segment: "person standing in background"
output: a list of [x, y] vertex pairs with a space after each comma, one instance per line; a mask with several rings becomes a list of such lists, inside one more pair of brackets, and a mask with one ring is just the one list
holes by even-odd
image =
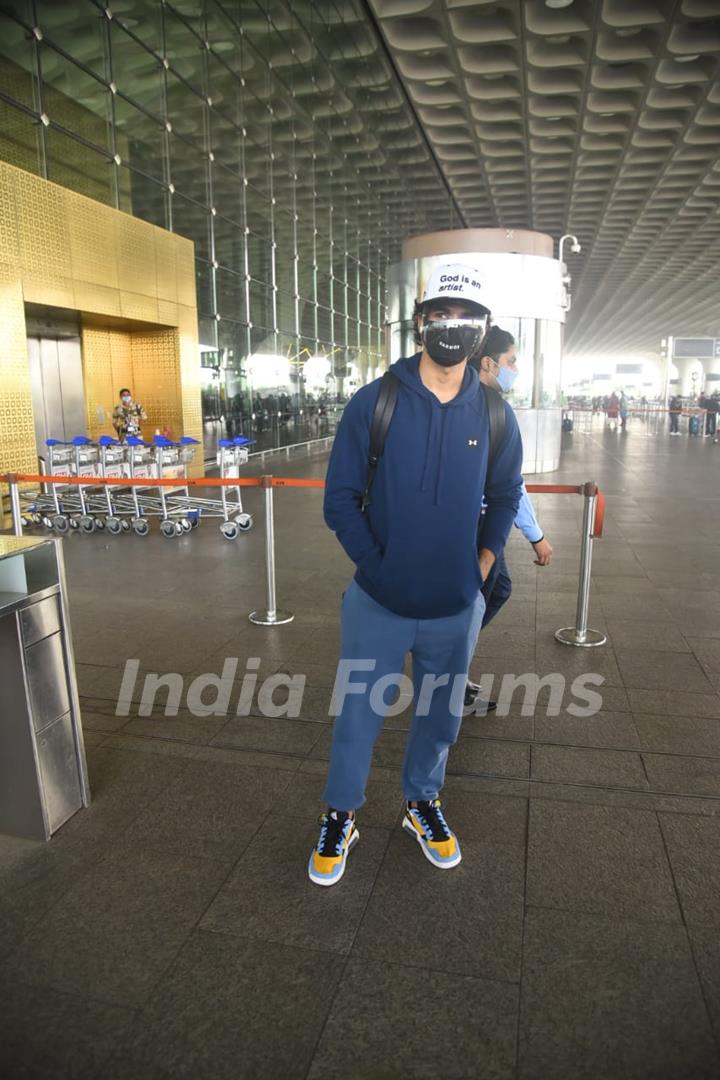
[[119, 394], [119, 404], [114, 407], [112, 418], [112, 422], [118, 438], [122, 442], [126, 442], [128, 436], [140, 436], [140, 426], [142, 422], [147, 421], [147, 415], [142, 405], [133, 401], [131, 391], [127, 388], [122, 388]]
[[670, 426], [669, 435], [679, 435], [679, 421], [682, 410], [682, 404], [681, 400], [677, 395], [673, 395], [669, 403]]

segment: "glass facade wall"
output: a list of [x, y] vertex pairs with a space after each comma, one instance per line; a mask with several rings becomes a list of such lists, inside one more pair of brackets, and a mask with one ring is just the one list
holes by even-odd
[[394, 72], [360, 0], [313, 3], [308, 0], [111, 0], [22, 0], [4, 6], [0, 21], [0, 158], [195, 241], [205, 427], [208, 450], [217, 437], [241, 432], [257, 439], [260, 448], [297, 442], [331, 432], [346, 400], [356, 387], [374, 376], [383, 361], [386, 270], [407, 234], [457, 225], [453, 205]]

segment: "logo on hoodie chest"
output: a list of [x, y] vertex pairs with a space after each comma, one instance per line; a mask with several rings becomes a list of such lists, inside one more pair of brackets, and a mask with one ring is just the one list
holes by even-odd
[[476, 438], [468, 438], [467, 443], [468, 447], [472, 447], [476, 448], [478, 445], [478, 439]]

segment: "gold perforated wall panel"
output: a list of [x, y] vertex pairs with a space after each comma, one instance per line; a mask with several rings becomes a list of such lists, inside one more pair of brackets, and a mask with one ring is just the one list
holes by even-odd
[[[0, 160], [0, 471], [34, 471], [37, 465], [26, 340], [24, 304], [28, 302], [78, 310], [89, 317], [83, 320], [82, 345], [89, 435], [112, 432], [111, 415], [120, 387], [128, 385], [148, 411], [147, 435], [157, 428], [170, 430], [175, 437], [185, 434], [202, 440], [200, 381], [193, 243]], [[125, 325], [113, 324], [113, 320], [126, 319]]]

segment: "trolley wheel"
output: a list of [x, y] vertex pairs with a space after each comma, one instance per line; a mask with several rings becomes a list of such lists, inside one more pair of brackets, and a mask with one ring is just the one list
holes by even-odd
[[32, 527], [34, 523], [31, 517], [21, 516], [21, 525], [23, 529], [27, 529]]
[[251, 514], [243, 512], [236, 517], [235, 521], [241, 531], [247, 531], [251, 529], [253, 525], [253, 518]]
[[123, 530], [123, 523], [118, 517], [111, 516], [106, 519], [105, 525], [109, 534], [115, 536], [120, 535]]
[[53, 517], [52, 524], [56, 532], [63, 535], [68, 533], [70, 525], [68, 518], [62, 514], [58, 514]]
[[80, 522], [78, 517], [74, 517], [69, 519], [69, 524], [71, 529], [78, 530]]
[[54, 525], [52, 519], [46, 516], [45, 516], [40, 520], [43, 526], [48, 529], [53, 529]]
[[[160, 531], [164, 537], [169, 538], [173, 537], [177, 535], [176, 522], [167, 519], [160, 522]], [[179, 531], [182, 531], [181, 526]]]
[[40, 513], [34, 512], [31, 517], [31, 523], [34, 525], [39, 525], [43, 523], [43, 517]]
[[129, 532], [131, 528], [130, 522], [124, 519], [120, 521], [122, 532]]
[[150, 528], [149, 522], [144, 518], [137, 518], [132, 520], [132, 527], [137, 535], [143, 537], [148, 535]]
[[223, 536], [228, 540], [234, 540], [238, 537], [240, 530], [238, 523], [234, 521], [226, 521], [221, 524], [220, 529]]
[[91, 515], [83, 515], [79, 520], [79, 527], [82, 532], [86, 534], [89, 534], [95, 531], [96, 525], [96, 521]]
[[186, 518], [184, 518], [179, 521], [180, 531], [183, 532], [190, 532], [192, 526], [191, 521]]
[[200, 523], [200, 510], [196, 511], [191, 511], [189, 518], [190, 524], [192, 529], [196, 529]]
[[97, 530], [101, 531], [106, 528], [106, 518], [96, 518], [95, 521], [95, 526]]

